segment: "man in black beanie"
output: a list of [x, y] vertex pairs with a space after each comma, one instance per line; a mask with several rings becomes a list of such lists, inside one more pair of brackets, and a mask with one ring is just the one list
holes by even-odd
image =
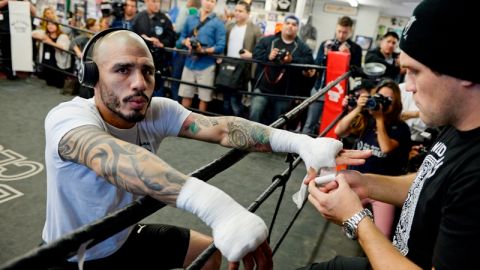
[[[357, 239], [367, 257], [355, 258], [337, 256], [331, 261], [310, 265], [303, 269], [459, 269], [476, 269], [480, 252], [480, 78], [477, 66], [480, 61], [480, 55], [475, 47], [472, 54], [463, 54], [461, 50], [465, 50], [464, 37], [472, 35], [472, 27], [478, 25], [477, 14], [480, 9], [479, 1], [465, 0], [424, 0], [416, 8], [402, 34], [400, 46], [401, 50], [400, 61], [402, 68], [406, 69], [406, 89], [411, 92], [420, 112], [420, 117], [428, 126], [443, 127], [441, 131], [417, 173], [398, 177], [393, 177], [359, 173], [355, 171], [343, 171], [338, 173], [336, 180], [321, 187], [315, 185], [314, 181], [309, 182], [309, 200], [325, 218], [342, 226], [347, 236], [352, 239]], [[361, 201], [365, 197], [403, 207], [392, 243], [376, 228], [369, 210], [363, 209]]]

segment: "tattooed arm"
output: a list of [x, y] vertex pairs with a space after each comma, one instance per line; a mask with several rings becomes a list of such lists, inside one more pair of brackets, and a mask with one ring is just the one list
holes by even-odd
[[191, 113], [183, 123], [179, 136], [189, 138], [215, 143], [221, 144], [222, 146], [252, 151], [265, 152], [272, 151], [269, 138], [273, 128], [251, 121], [242, 118], [225, 116], [226, 117], [209, 117], [194, 113]]
[[188, 177], [172, 168], [157, 156], [143, 148], [115, 138], [95, 126], [88, 125], [76, 128], [68, 132], [60, 141], [58, 151], [62, 159], [85, 165], [114, 185], [135, 194], [148, 195], [158, 200], [174, 206], [181, 188]]
[[[81, 126], [70, 131], [62, 138], [59, 144], [59, 154], [65, 160], [85, 165], [114, 185], [136, 194], [148, 195], [172, 206], [183, 209], [196, 215], [212, 228], [214, 242], [224, 256], [233, 262], [239, 261], [247, 254], [251, 252], [255, 255], [255, 259], [260, 265], [267, 264], [266, 269], [273, 269], [270, 249], [265, 241], [269, 232], [262, 219], [244, 208], [221, 190], [193, 177], [188, 177], [175, 170], [155, 155], [140, 147], [115, 138], [94, 126]], [[263, 254], [258, 259], [256, 254]]]
[[342, 144], [337, 140], [329, 138], [318, 138], [314, 139], [304, 134], [298, 134], [279, 129], [272, 128], [258, 123], [237, 117], [209, 117], [194, 113], [191, 113], [183, 123], [179, 136], [189, 138], [210, 142], [218, 143], [224, 146], [251, 151], [264, 152], [286, 152], [299, 154], [305, 162], [308, 167], [318, 168], [335, 166], [335, 164], [356, 165], [361, 165], [371, 154], [370, 152], [351, 150], [342, 150]]

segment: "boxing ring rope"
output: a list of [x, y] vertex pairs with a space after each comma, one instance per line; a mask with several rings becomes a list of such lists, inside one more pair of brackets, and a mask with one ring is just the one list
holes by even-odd
[[[220, 54], [210, 54], [207, 56], [219, 59], [224, 59], [236, 62], [241, 62], [253, 64], [260, 64], [266, 66], [272, 66], [290, 68], [317, 69], [317, 70], [326, 68], [325, 66], [309, 64], [302, 64], [294, 63], [282, 64], [274, 62], [265, 62], [254, 59], [245, 59], [232, 57]], [[257, 93], [246, 91], [238, 91], [237, 93], [242, 95], [257, 96], [262, 96], [284, 100], [304, 100], [308, 97], [302, 96], [281, 95], [266, 93]], [[166, 81], [175, 82], [188, 85], [217, 91], [216, 87], [185, 81], [162, 74], [159, 70], [155, 74]], [[40, 17], [33, 16], [34, 19], [55, 23], [63, 27], [71, 28], [74, 32], [85, 32], [94, 35], [95, 32], [72, 26], [56, 21]], [[189, 50], [176, 48], [165, 47], [163, 48], [155, 48], [153, 49], [172, 53], [174, 52], [185, 55], [193, 55]], [[72, 73], [67, 70], [63, 70], [47, 64], [37, 62], [35, 58], [35, 64], [58, 71], [68, 76], [76, 77], [76, 73]], [[64, 50], [59, 48], [55, 48], [59, 50], [70, 54], [77, 58], [76, 54], [69, 50]], [[37, 42], [44, 42], [42, 41], [33, 39]], [[89, 56], [86, 58], [92, 60]]]

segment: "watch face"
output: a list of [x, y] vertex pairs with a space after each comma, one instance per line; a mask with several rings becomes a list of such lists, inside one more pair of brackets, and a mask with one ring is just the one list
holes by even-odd
[[343, 229], [347, 237], [351, 239], [355, 239], [356, 235], [356, 231], [355, 226], [354, 226], [349, 222], [345, 222], [343, 225]]

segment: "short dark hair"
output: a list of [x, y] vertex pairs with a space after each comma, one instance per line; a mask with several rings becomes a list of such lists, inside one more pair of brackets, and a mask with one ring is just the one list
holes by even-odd
[[391, 31], [387, 32], [387, 33], [383, 35], [382, 39], [386, 38], [390, 36], [398, 40], [400, 39], [398, 34], [396, 32]]
[[338, 21], [338, 25], [345, 27], [353, 27], [353, 21], [350, 17], [346, 16], [341, 17]]
[[247, 12], [250, 13], [251, 7], [251, 6], [248, 2], [241, 0], [239, 1], [238, 1], [236, 5], [240, 5], [244, 6]]
[[86, 29], [89, 30], [96, 24], [97, 20], [93, 18], [87, 18], [86, 23]]

